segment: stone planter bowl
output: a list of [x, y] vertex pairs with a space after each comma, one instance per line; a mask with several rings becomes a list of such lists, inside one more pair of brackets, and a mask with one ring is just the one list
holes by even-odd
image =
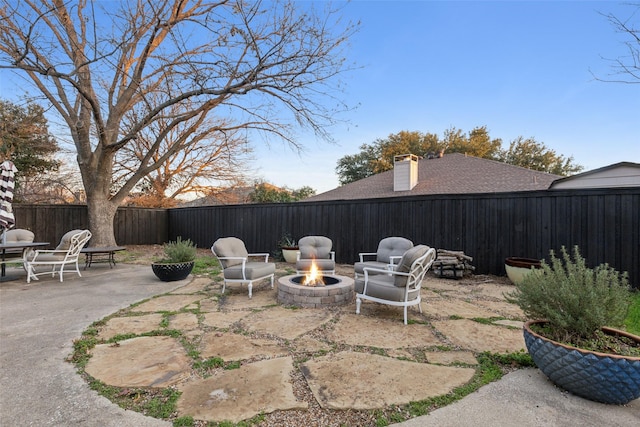
[[282, 250], [283, 257], [287, 263], [296, 263], [297, 258], [297, 254], [299, 250], [299, 248], [295, 247], [287, 248], [283, 247]]
[[532, 271], [532, 269], [541, 269], [541, 264], [540, 260], [536, 259], [516, 257], [510, 257], [505, 259], [505, 269], [508, 277], [512, 283], [516, 284], [520, 284], [524, 277]]
[[152, 263], [152, 269], [155, 275], [162, 281], [168, 282], [173, 281], [182, 280], [188, 277], [192, 270], [194, 266], [195, 262], [186, 262], [182, 263]]

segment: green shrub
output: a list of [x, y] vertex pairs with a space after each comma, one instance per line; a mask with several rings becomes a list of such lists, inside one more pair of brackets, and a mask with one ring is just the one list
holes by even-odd
[[558, 258], [550, 250], [550, 262], [542, 261], [542, 268], [526, 275], [522, 282], [516, 286], [516, 290], [506, 295], [509, 301], [518, 305], [530, 319], [543, 319], [548, 321], [547, 328], [554, 332], [555, 338], [564, 341], [591, 338], [603, 326], [618, 328], [623, 324], [630, 304], [630, 290], [626, 273], [621, 274], [606, 264], [602, 264], [594, 269], [588, 268], [576, 245], [573, 251], [573, 260], [563, 245], [561, 251], [562, 257]]
[[176, 241], [171, 241], [163, 245], [164, 253], [165, 255], [163, 259], [158, 262], [163, 263], [174, 263], [191, 262], [195, 260], [197, 253], [197, 249], [194, 243], [190, 239], [184, 240], [179, 236], [178, 236]]

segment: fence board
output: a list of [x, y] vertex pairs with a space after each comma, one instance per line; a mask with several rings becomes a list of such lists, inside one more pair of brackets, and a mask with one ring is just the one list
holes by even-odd
[[[552, 250], [578, 245], [591, 266], [606, 262], [621, 271], [628, 271], [632, 285], [640, 287], [640, 235], [639, 224], [640, 189], [596, 189], [467, 195], [429, 196], [349, 201], [317, 202], [302, 202], [287, 204], [245, 205], [172, 209], [169, 214], [172, 240], [179, 235], [191, 238], [201, 247], [209, 247], [217, 237], [234, 235], [244, 240], [249, 249], [275, 253], [277, 242], [286, 231], [296, 238], [316, 234], [326, 235], [333, 240], [337, 261], [341, 263], [354, 263], [359, 252], [374, 251], [380, 239], [392, 235], [399, 235], [434, 247], [461, 250], [473, 257], [477, 273], [504, 275], [504, 258], [511, 256], [543, 258]], [[210, 232], [203, 231], [193, 217], [204, 218]]]
[[[397, 235], [438, 248], [461, 250], [473, 257], [477, 273], [504, 275], [504, 258], [511, 256], [542, 258], [548, 256], [550, 250], [559, 251], [562, 245], [570, 248], [577, 244], [591, 267], [604, 262], [621, 271], [628, 271], [631, 284], [640, 289], [640, 188], [623, 189], [596, 189], [465, 195], [441, 195], [368, 200], [198, 207], [165, 210], [126, 207], [118, 210], [114, 224], [117, 244], [160, 244], [180, 236], [193, 240], [199, 248], [209, 248], [218, 237], [235, 236], [244, 240], [250, 252], [275, 252], [281, 236], [287, 232], [297, 239], [306, 235], [325, 235], [333, 239], [337, 262], [352, 263], [358, 259], [358, 253], [374, 251], [382, 238]], [[32, 229], [39, 240], [57, 243], [61, 235], [73, 228], [87, 227], [86, 206], [68, 205], [25, 205], [15, 204], [17, 227]]]

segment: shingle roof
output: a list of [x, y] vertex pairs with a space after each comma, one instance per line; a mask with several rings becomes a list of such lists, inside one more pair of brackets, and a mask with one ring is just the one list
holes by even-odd
[[412, 190], [406, 191], [393, 191], [394, 175], [393, 170], [377, 174], [309, 198], [303, 201], [346, 200], [440, 194], [464, 194], [546, 190], [554, 180], [561, 178], [560, 176], [524, 168], [496, 161], [469, 156], [459, 153], [451, 153], [440, 158], [430, 159], [420, 159], [418, 163], [418, 182]]

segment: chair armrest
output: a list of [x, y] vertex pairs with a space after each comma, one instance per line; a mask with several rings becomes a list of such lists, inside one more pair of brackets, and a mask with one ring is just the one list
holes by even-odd
[[269, 254], [267, 253], [250, 253], [249, 252], [248, 257], [264, 257], [264, 262], [266, 263], [268, 262]]
[[365, 282], [368, 278], [369, 272], [381, 274], [393, 275], [402, 276], [410, 276], [410, 273], [400, 272], [393, 270], [369, 267], [365, 267], [364, 270], [365, 278]]
[[331, 251], [330, 254], [330, 259], [335, 262], [335, 251]]
[[369, 253], [359, 253], [359, 256], [360, 262], [364, 262], [365, 261], [364, 258], [370, 256], [377, 256], [377, 253], [367, 252]]
[[402, 259], [402, 255], [398, 255], [400, 256], [390, 256], [390, 265], [394, 265], [394, 266]]

